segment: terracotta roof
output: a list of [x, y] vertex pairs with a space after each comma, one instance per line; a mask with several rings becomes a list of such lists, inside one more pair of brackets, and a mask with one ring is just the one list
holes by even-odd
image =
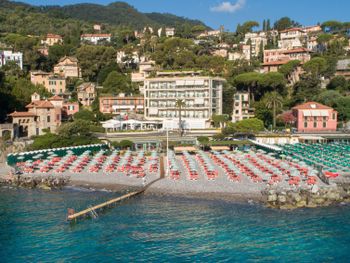
[[61, 62], [62, 62], [67, 59], [71, 60], [73, 62], [78, 62], [78, 59], [75, 57], [69, 56], [65, 56], [63, 57], [58, 61]]
[[92, 86], [92, 87], [96, 88], [96, 85], [90, 82], [86, 82], [81, 84], [77, 87], [78, 92], [79, 91], [85, 91], [88, 87]]
[[305, 31], [301, 28], [295, 27], [294, 28], [290, 28], [283, 30], [280, 31], [280, 33], [283, 33], [293, 31], [298, 31], [302, 32]]
[[309, 52], [313, 52], [312, 51], [306, 48], [300, 47], [302, 48], [296, 48], [288, 50], [285, 50], [280, 53], [286, 54], [293, 53]]
[[111, 34], [82, 34], [81, 37], [111, 37]]
[[38, 100], [40, 101], [36, 101], [32, 102], [25, 107], [27, 108], [54, 108], [53, 104], [49, 101], [43, 100]]
[[51, 33], [47, 34], [47, 38], [55, 38], [62, 39], [62, 36], [57, 34], [49, 34]]
[[276, 61], [272, 61], [263, 63], [262, 65], [265, 66], [282, 65], [288, 63], [290, 60], [280, 60]]
[[46, 72], [39, 70], [37, 71], [31, 71], [30, 73], [33, 75], [49, 75], [53, 73], [48, 72]]
[[30, 112], [18, 112], [16, 111], [10, 114], [9, 115], [9, 116], [14, 117], [36, 117], [36, 115], [34, 113]]
[[291, 109], [296, 109], [300, 110], [305, 109], [309, 110], [326, 109], [334, 109], [332, 108], [327, 106], [316, 102], [310, 101], [312, 102], [307, 102], [296, 106]]
[[51, 97], [50, 96], [49, 101], [63, 101], [63, 98], [57, 95], [55, 95]]

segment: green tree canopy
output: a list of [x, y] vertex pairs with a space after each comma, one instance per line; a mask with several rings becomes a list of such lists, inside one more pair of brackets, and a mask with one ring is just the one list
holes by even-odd
[[288, 17], [282, 17], [274, 23], [274, 29], [275, 29], [279, 31], [287, 29], [293, 27], [297, 27], [301, 26], [300, 23], [297, 22]]
[[129, 94], [133, 92], [130, 77], [122, 73], [120, 73], [116, 71], [111, 71], [113, 72], [109, 73], [106, 79], [103, 84], [102, 94], [103, 93], [117, 94], [122, 93]]
[[264, 125], [263, 121], [256, 118], [250, 118], [252, 119], [247, 119], [236, 122], [235, 123], [229, 122], [226, 127], [222, 130], [223, 134], [230, 135], [228, 134], [243, 133], [256, 133], [264, 130]]
[[304, 64], [303, 67], [306, 72], [318, 77], [326, 72], [327, 68], [327, 60], [321, 57], [316, 57], [314, 58]]

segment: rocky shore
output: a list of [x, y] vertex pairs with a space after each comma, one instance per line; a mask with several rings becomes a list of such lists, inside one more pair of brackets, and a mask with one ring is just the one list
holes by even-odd
[[268, 207], [281, 209], [292, 209], [308, 207], [310, 208], [327, 206], [343, 202], [350, 202], [350, 184], [340, 184], [336, 185], [334, 184], [320, 189], [316, 187], [309, 190], [294, 190], [272, 189], [267, 190], [262, 193], [266, 198], [266, 202]]
[[2, 179], [2, 183], [19, 187], [30, 188], [38, 188], [47, 190], [56, 189], [61, 189], [61, 188], [69, 183], [69, 177], [65, 176], [61, 176], [57, 177], [58, 176], [42, 175], [38, 176], [26, 175], [11, 175], [7, 177]]

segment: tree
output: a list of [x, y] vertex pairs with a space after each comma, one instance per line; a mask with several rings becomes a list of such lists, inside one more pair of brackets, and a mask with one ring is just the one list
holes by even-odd
[[122, 149], [131, 148], [133, 146], [133, 142], [129, 140], [121, 140], [119, 143], [119, 144]]
[[266, 93], [263, 99], [265, 102], [267, 108], [272, 109], [273, 115], [273, 128], [276, 128], [276, 112], [282, 108], [283, 106], [283, 99], [276, 91], [272, 91], [274, 92]]
[[92, 112], [88, 110], [80, 110], [80, 111], [74, 114], [73, 116], [74, 120], [82, 120], [92, 122], [94, 122], [96, 119], [93, 112]]
[[267, 72], [269, 73], [262, 74], [259, 80], [259, 86], [258, 93], [259, 97], [262, 97], [266, 92], [271, 91], [277, 91], [281, 93], [284, 93], [284, 88], [286, 84], [286, 81], [282, 73], [276, 72]]
[[313, 97], [313, 100], [331, 107], [335, 107], [338, 99], [339, 99], [343, 96], [337, 91], [333, 90], [325, 90], [318, 94]]
[[214, 114], [212, 117], [212, 121], [214, 122], [214, 126], [217, 127], [223, 128], [224, 127], [226, 122], [229, 120], [229, 116], [227, 114], [219, 115]]
[[348, 90], [349, 86], [349, 85], [346, 79], [342, 76], [336, 76], [332, 78], [327, 86], [327, 89], [334, 90], [336, 90], [335, 89], [344, 91]]
[[315, 94], [319, 94], [321, 87], [320, 88], [320, 83], [321, 83], [319, 78], [313, 75], [302, 75], [300, 81], [297, 82], [294, 86], [294, 92], [293, 97], [292, 95], [293, 100], [292, 104], [296, 104], [304, 102], [311, 100], [314, 96]]
[[320, 44], [325, 45], [329, 43], [331, 39], [332, 41], [333, 37], [331, 34], [324, 33], [317, 36], [317, 43]]
[[179, 99], [177, 100], [176, 101], [175, 105], [178, 109], [179, 115], [179, 131], [181, 136], [183, 135], [183, 131], [182, 118], [182, 108], [186, 106], [186, 104], [184, 100], [180, 99]]
[[336, 103], [336, 107], [335, 108], [338, 112], [338, 119], [344, 121], [349, 121], [350, 119], [350, 98], [349, 96], [345, 97], [343, 96], [338, 99], [337, 99]]
[[109, 73], [106, 79], [103, 83], [103, 88], [102, 92], [104, 93], [108, 93], [115, 94], [124, 93], [129, 94], [133, 92], [132, 86], [131, 85], [131, 81], [129, 77], [123, 74], [116, 71], [111, 71], [113, 72]]
[[328, 20], [330, 21], [325, 21], [321, 26], [324, 32], [336, 33], [337, 32], [342, 31], [340, 30], [344, 27], [343, 26], [342, 22], [337, 21], [333, 20]]
[[285, 127], [290, 126], [292, 126], [295, 122], [297, 120], [292, 111], [287, 111], [285, 112], [284, 112], [277, 117], [280, 120], [285, 124]]
[[315, 76], [316, 77], [320, 77], [327, 69], [327, 62], [324, 58], [320, 57], [317, 57], [313, 58], [304, 64], [303, 67], [306, 72]]
[[98, 46], [84, 45], [77, 49], [77, 56], [80, 65], [82, 69], [82, 74], [84, 78], [90, 81], [97, 81], [97, 76], [101, 69], [108, 65], [110, 65], [115, 62], [117, 51], [112, 47]]
[[234, 81], [235, 85], [236, 83], [237, 89], [242, 89], [247, 90], [250, 95], [252, 101], [254, 101], [254, 95], [259, 84], [259, 82], [261, 78], [261, 74], [256, 72], [250, 72], [246, 73], [243, 73], [235, 77]]
[[297, 22], [292, 20], [288, 17], [282, 17], [274, 23], [274, 29], [280, 31], [293, 27], [297, 27], [302, 26]]
[[226, 135], [238, 133], [256, 133], [264, 130], [264, 126], [263, 121], [256, 118], [252, 118], [250, 119], [245, 119], [234, 123], [230, 122], [229, 122], [225, 128], [223, 128], [222, 133]]
[[298, 60], [292, 60], [284, 64], [280, 67], [278, 71], [284, 75], [287, 79], [290, 79], [291, 75], [297, 68], [300, 64], [300, 61]]
[[259, 23], [255, 21], [248, 21], [246, 22], [242, 25], [240, 26], [236, 32], [238, 34], [244, 34], [250, 32], [252, 32], [253, 28], [258, 27], [259, 27]]
[[57, 132], [59, 136], [66, 138], [71, 138], [75, 136], [90, 136], [91, 134], [89, 128], [90, 122], [83, 120], [76, 120], [76, 121], [63, 124], [59, 127]]
[[102, 69], [98, 72], [97, 79], [97, 83], [100, 85], [102, 85], [110, 73], [113, 71], [121, 72], [120, 68], [117, 63], [114, 63], [114, 62], [109, 65], [107, 65], [101, 68]]

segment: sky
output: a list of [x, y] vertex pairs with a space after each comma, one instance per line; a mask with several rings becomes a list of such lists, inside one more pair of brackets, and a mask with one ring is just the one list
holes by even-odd
[[[283, 16], [288, 16], [304, 25], [313, 25], [327, 20], [350, 21], [350, 17], [349, 13], [350, 7], [350, 0], [335, 0], [331, 1], [327, 0], [123, 0], [142, 12], [152, 12], [171, 13], [176, 15], [200, 20], [214, 29], [218, 29], [222, 24], [226, 30], [234, 31], [238, 23], [242, 23], [249, 20], [258, 21], [261, 25], [263, 20], [269, 18], [272, 22]], [[38, 5], [64, 5], [80, 3], [85, 3], [108, 4], [117, 0], [16, 0], [31, 4]]]

